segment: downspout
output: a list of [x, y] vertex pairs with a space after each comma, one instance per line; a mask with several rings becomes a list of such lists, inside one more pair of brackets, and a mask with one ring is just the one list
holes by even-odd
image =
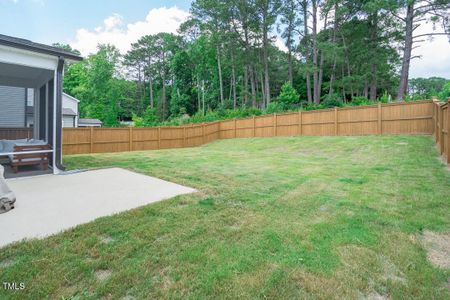
[[55, 79], [55, 88], [54, 119], [54, 150], [55, 150], [53, 158], [54, 173], [58, 173], [58, 171], [63, 171], [66, 169], [62, 164], [62, 85], [64, 65], [64, 57], [59, 57], [58, 62]]

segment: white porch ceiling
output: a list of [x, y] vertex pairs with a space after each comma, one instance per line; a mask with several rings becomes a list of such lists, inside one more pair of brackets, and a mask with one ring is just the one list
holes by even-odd
[[19, 65], [14, 64], [2, 63], [0, 61], [0, 85], [6, 86], [10, 86], [28, 88], [37, 88], [41, 86], [50, 80], [54, 75], [54, 71], [49, 70]]

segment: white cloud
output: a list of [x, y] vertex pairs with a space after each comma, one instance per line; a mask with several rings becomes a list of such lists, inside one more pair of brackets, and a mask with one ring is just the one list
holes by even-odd
[[[114, 29], [114, 27], [122, 25], [123, 21], [123, 17], [118, 14], [113, 14], [113, 16], [111, 16], [104, 20], [104, 27], [105, 31], [108, 31]], [[101, 26], [100, 28], [99, 27], [97, 31], [101, 31]]]
[[[430, 41], [425, 37], [426, 41], [414, 46], [420, 45], [420, 47], [413, 50], [412, 56], [421, 56], [421, 58], [416, 58], [411, 61], [410, 72], [410, 78], [438, 76], [450, 79], [450, 44], [447, 36], [436, 36]], [[432, 24], [424, 24], [418, 28], [416, 34], [423, 34], [431, 32], [442, 32], [444, 31], [440, 28], [433, 29]]]
[[176, 7], [167, 8], [161, 7], [149, 11], [144, 21], [140, 21], [128, 24], [124, 24], [124, 20], [122, 16], [118, 14], [114, 14], [104, 20], [102, 25], [92, 30], [82, 28], [78, 30], [74, 40], [70, 42], [71, 46], [78, 50], [85, 56], [91, 53], [95, 53], [97, 49], [97, 44], [111, 44], [116, 46], [123, 53], [129, 50], [132, 43], [136, 42], [141, 36], [152, 34], [156, 34], [161, 32], [176, 33], [181, 23], [188, 19], [189, 13]]
[[288, 49], [286, 45], [284, 40], [279, 36], [277, 34], [275, 41], [275, 46], [280, 50], [287, 53], [288, 51]]

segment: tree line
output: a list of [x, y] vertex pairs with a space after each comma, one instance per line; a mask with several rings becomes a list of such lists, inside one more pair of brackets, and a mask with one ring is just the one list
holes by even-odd
[[[162, 33], [144, 36], [131, 45], [131, 49], [123, 55], [111, 45], [99, 45], [98, 51], [79, 63], [69, 65], [66, 71], [64, 86], [65, 91], [81, 100], [80, 107], [83, 116], [99, 118], [108, 126], [117, 125], [119, 120], [133, 120], [138, 124], [150, 125], [174, 119], [220, 111], [239, 111], [246, 115], [250, 111], [274, 111], [301, 108], [319, 108], [325, 106], [381, 100], [404, 100], [416, 92], [408, 86], [410, 62], [415, 58], [414, 49], [433, 35], [449, 35], [450, 0], [350, 0], [197, 0], [192, 3], [190, 18], [181, 25], [177, 34]], [[439, 24], [442, 31], [415, 34], [425, 22]], [[283, 43], [282, 51], [278, 43]]]

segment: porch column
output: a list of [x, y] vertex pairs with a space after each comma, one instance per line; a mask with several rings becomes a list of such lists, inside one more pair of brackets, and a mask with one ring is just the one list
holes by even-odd
[[64, 171], [65, 167], [62, 164], [62, 82], [63, 78], [64, 58], [59, 56], [58, 60], [58, 64], [57, 68], [55, 72], [54, 89], [54, 115], [53, 138], [54, 151], [53, 160], [53, 167], [54, 173], [59, 173], [60, 171]]

